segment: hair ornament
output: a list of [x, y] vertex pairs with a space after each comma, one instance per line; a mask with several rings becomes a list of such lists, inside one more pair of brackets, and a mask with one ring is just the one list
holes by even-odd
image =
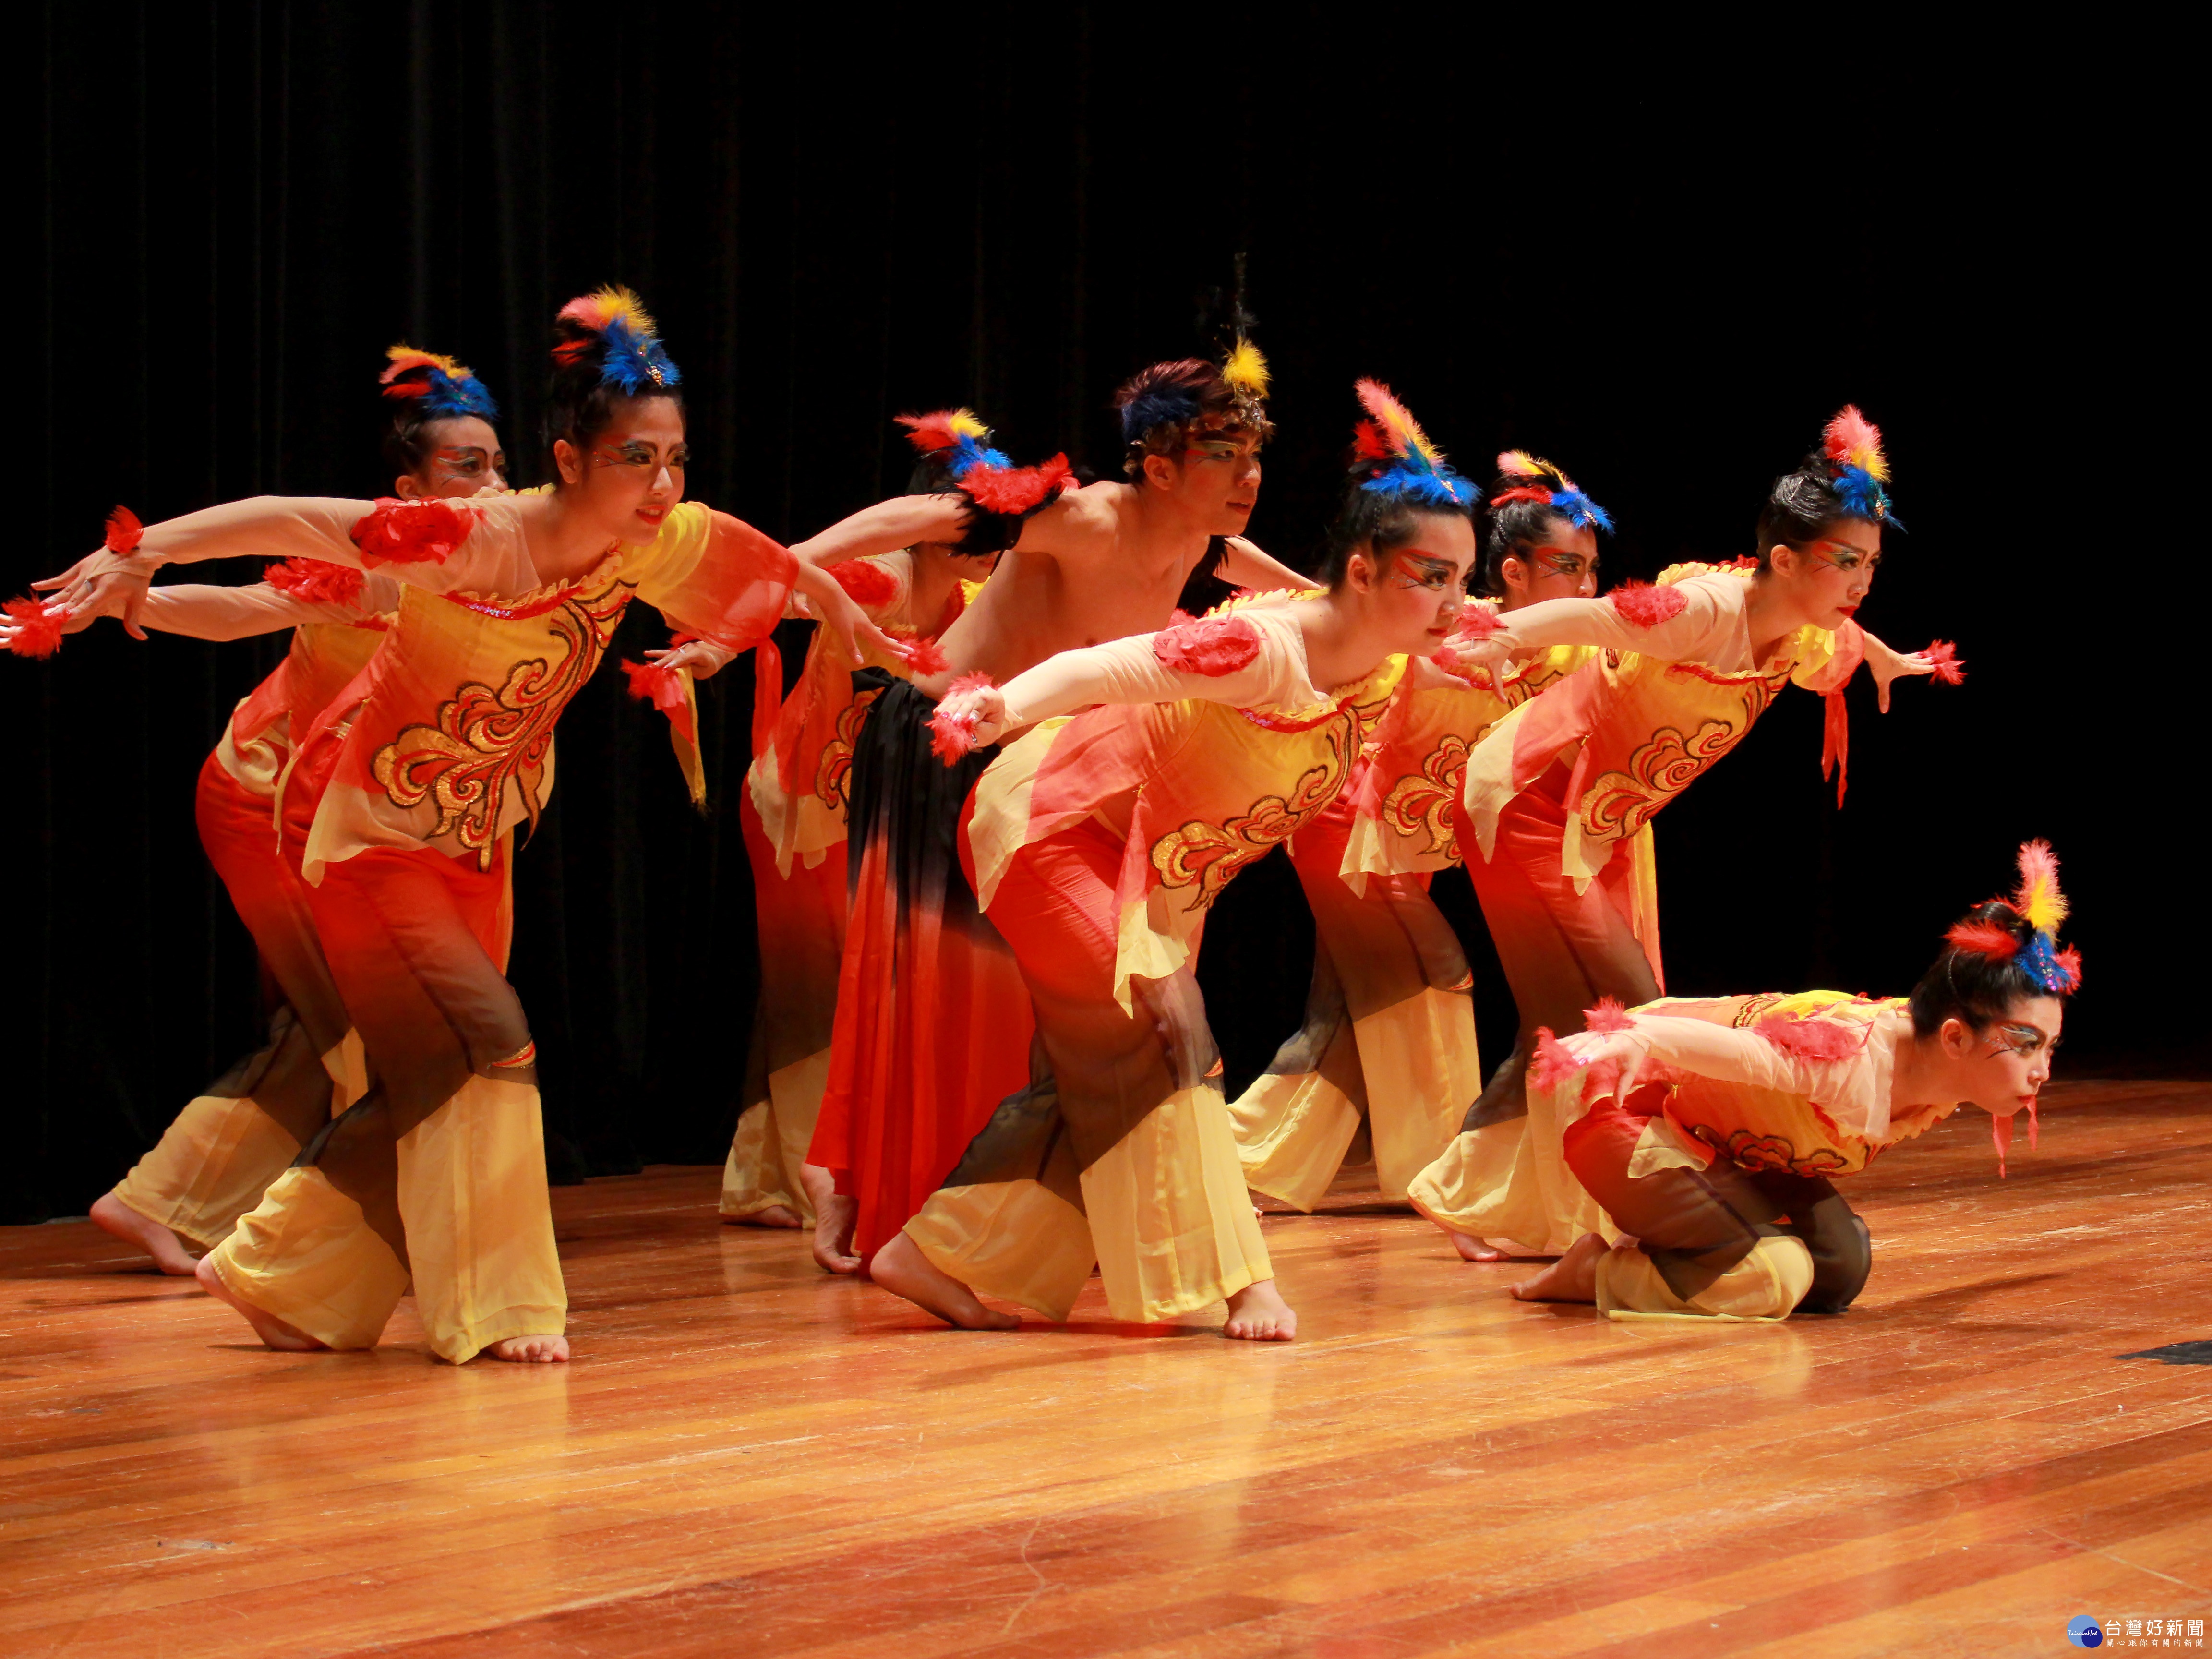
[[1266, 422], [1264, 402], [1269, 386], [1269, 369], [1266, 357], [1244, 333], [1239, 331], [1220, 370], [1224, 380], [1232, 391], [1239, 416], [1249, 424], [1260, 428]]
[[633, 397], [643, 390], [673, 387], [681, 383], [681, 374], [659, 341], [653, 321], [633, 291], [623, 285], [611, 285], [571, 301], [557, 313], [556, 323], [569, 323], [584, 331], [581, 337], [566, 340], [554, 348], [556, 362], [568, 367], [583, 362], [595, 346], [603, 348], [599, 382]]
[[1880, 429], [1854, 405], [1847, 405], [1827, 423], [1823, 434], [1823, 450], [1836, 491], [1847, 514], [1879, 523], [1891, 520], [1891, 501], [1884, 488], [1892, 475], [1882, 447]]
[[1523, 451], [1502, 452], [1498, 459], [1498, 470], [1503, 478], [1526, 479], [1493, 495], [1491, 504], [1493, 508], [1520, 501], [1529, 501], [1549, 507], [1577, 528], [1591, 528], [1610, 534], [1614, 526], [1609, 514], [1575, 485], [1571, 478], [1556, 465]]
[[990, 513], [1018, 515], [1033, 512], [1053, 500], [1073, 482], [1073, 473], [1063, 453], [1035, 467], [1015, 467], [1005, 453], [991, 447], [992, 431], [970, 410], [963, 408], [924, 415], [896, 416], [915, 449], [940, 465], [951, 486], [966, 493], [977, 507]]
[[1402, 495], [1431, 506], [1470, 505], [1480, 500], [1480, 489], [1447, 465], [1444, 456], [1428, 438], [1409, 411], [1382, 383], [1368, 378], [1356, 382], [1356, 392], [1370, 417], [1355, 427], [1354, 450], [1360, 461], [1372, 464], [1370, 476], [1363, 482], [1362, 489], [1381, 495]]
[[2030, 978], [2051, 995], [2070, 995], [2081, 984], [2081, 965], [2078, 950], [2057, 945], [2057, 930], [2071, 909], [2058, 884], [2057, 859], [2047, 841], [2037, 840], [2022, 844], [2017, 859], [2021, 881], [2008, 904], [2019, 921], [2011, 927], [1995, 921], [1971, 920], [1956, 924], [1946, 933], [1947, 942], [1959, 951], [1997, 960], [2017, 959]]
[[495, 400], [472, 371], [449, 356], [423, 351], [402, 343], [387, 349], [388, 367], [379, 377], [386, 398], [416, 401], [424, 418], [477, 417], [490, 422], [497, 419], [498, 410]]

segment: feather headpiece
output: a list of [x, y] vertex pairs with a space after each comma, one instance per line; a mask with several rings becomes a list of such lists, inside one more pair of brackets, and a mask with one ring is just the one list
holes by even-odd
[[1054, 501], [1074, 480], [1064, 453], [1036, 467], [1016, 467], [1005, 453], [991, 447], [992, 430], [966, 408], [896, 417], [916, 450], [941, 466], [948, 482], [986, 512], [1018, 515], [1030, 514]]
[[584, 362], [594, 348], [601, 348], [600, 382], [632, 396], [643, 389], [672, 387], [681, 383], [681, 373], [667, 355], [658, 337], [654, 323], [634, 292], [623, 285], [611, 285], [572, 301], [557, 313], [556, 323], [568, 324], [581, 332], [555, 347], [556, 361], [566, 366]]
[[1593, 528], [1609, 534], [1614, 527], [1609, 514], [1575, 485], [1560, 467], [1543, 459], [1518, 450], [1503, 453], [1497, 459], [1501, 477], [1528, 482], [1516, 483], [1492, 495], [1492, 508], [1525, 501], [1548, 506], [1577, 528]]
[[1237, 336], [1222, 367], [1222, 378], [1232, 392], [1240, 416], [1249, 424], [1258, 428], [1265, 424], [1264, 400], [1269, 386], [1269, 370], [1266, 357], [1242, 331]]
[[1823, 434], [1823, 450], [1835, 489], [1848, 514], [1879, 523], [1890, 519], [1891, 501], [1883, 487], [1891, 477], [1879, 429], [1854, 405], [1847, 405], [1827, 423]]
[[2019, 921], [2012, 927], [1997, 921], [1972, 920], [1955, 924], [1946, 934], [1948, 944], [1962, 951], [1999, 960], [2017, 959], [2030, 978], [2052, 995], [2069, 995], [2081, 983], [2081, 958], [2075, 948], [2059, 948], [2057, 932], [2070, 910], [2058, 884], [2057, 860], [2047, 841], [2025, 842], [2017, 855], [2021, 881], [2008, 904]]
[[431, 418], [475, 417], [494, 422], [499, 414], [495, 400], [470, 369], [449, 356], [422, 351], [402, 343], [387, 349], [388, 368], [379, 376], [386, 398], [416, 401], [424, 416]]
[[1358, 422], [1354, 434], [1355, 454], [1372, 467], [1361, 488], [1377, 494], [1403, 495], [1431, 506], [1469, 505], [1481, 499], [1478, 487], [1449, 466], [1443, 455], [1427, 437], [1407, 408], [1380, 382], [1364, 378], [1356, 383], [1356, 392], [1370, 418]]

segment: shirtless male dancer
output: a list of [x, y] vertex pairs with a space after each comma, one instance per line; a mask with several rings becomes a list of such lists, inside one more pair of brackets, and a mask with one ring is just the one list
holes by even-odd
[[[1228, 538], [1220, 574], [1232, 583], [1264, 589], [1315, 586], [1241, 538], [1257, 498], [1267, 422], [1265, 361], [1242, 339], [1222, 365], [1194, 359], [1153, 364], [1118, 391], [1126, 480], [1066, 489], [1011, 527], [961, 494], [896, 497], [854, 514], [791, 550], [819, 566], [924, 542], [965, 545], [980, 532], [1009, 536], [994, 575], [939, 642], [945, 666], [933, 675], [888, 686], [862, 732], [854, 761], [851, 802], [854, 915], [846, 943], [828, 1094], [805, 1176], [818, 1218], [814, 1255], [829, 1271], [854, 1273], [909, 1219], [951, 1169], [997, 1102], [1028, 1083], [1028, 999], [1009, 951], [979, 913], [958, 860], [956, 829], [968, 795], [996, 747], [978, 748], [950, 768], [933, 753], [929, 718], [954, 680], [981, 673], [999, 684], [1059, 652], [1158, 629], [1170, 623], [1186, 580], [1217, 537]], [[1261, 1302], [1275, 1295], [1265, 1281], [1242, 1294]]]

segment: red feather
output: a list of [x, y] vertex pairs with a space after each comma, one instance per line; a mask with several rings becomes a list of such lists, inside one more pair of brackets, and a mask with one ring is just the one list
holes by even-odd
[[2081, 966], [2080, 954], [2076, 948], [2070, 945], [2056, 952], [2054, 959], [2057, 966], [2067, 976], [2067, 989], [2069, 994], [2079, 988], [2081, 981]]
[[1634, 1022], [1618, 999], [1609, 996], [1601, 998], [1594, 1007], [1584, 1012], [1586, 1030], [1595, 1032], [1611, 1032], [1632, 1029]]
[[921, 678], [930, 678], [945, 672], [950, 665], [933, 640], [917, 638], [907, 643], [905, 653], [908, 666], [915, 675]]
[[1962, 683], [1966, 676], [1963, 665], [1956, 657], [1955, 647], [1952, 642], [1940, 640], [1931, 642], [1924, 653], [1934, 663], [1933, 678], [1942, 683], [1956, 685]]
[[1881, 448], [1881, 434], [1878, 428], [1863, 416], [1856, 405], [1848, 405], [1829, 422], [1824, 431], [1825, 453], [1831, 461], [1844, 462], [1856, 451]]
[[1476, 601], [1465, 603], [1454, 631], [1454, 636], [1478, 642], [1486, 640], [1505, 626], [1499, 612], [1493, 605]]
[[477, 520], [477, 514], [441, 497], [413, 499], [379, 498], [375, 508], [352, 525], [349, 535], [370, 568], [386, 562], [442, 562], [464, 543]]
[[1537, 1045], [1528, 1070], [1528, 1079], [1541, 1090], [1552, 1090], [1575, 1076], [1581, 1069], [1580, 1062], [1555, 1036], [1549, 1028], [1539, 1027], [1536, 1033]]
[[1243, 615], [1233, 613], [1170, 627], [1154, 635], [1153, 649], [1157, 659], [1171, 671], [1218, 678], [1243, 669], [1259, 655], [1262, 643], [1258, 629]]
[[1762, 1019], [1754, 1028], [1756, 1033], [1785, 1053], [1803, 1060], [1829, 1061], [1848, 1059], [1858, 1054], [1865, 1047], [1868, 1028], [1814, 1017], [1796, 1019], [1778, 1015]]
[[683, 675], [675, 668], [623, 659], [619, 665], [629, 678], [629, 693], [633, 698], [653, 702], [685, 737], [696, 739], [690, 708], [686, 706]]
[[271, 586], [309, 602], [349, 604], [357, 601], [365, 584], [365, 574], [349, 567], [304, 557], [296, 557], [265, 566], [262, 578]]
[[[971, 751], [975, 745], [975, 719], [971, 716], [953, 716], [942, 712], [941, 701], [939, 708], [931, 715], [932, 753], [949, 766]], [[995, 684], [988, 674], [976, 671], [957, 678], [947, 689], [946, 697]]]
[[1526, 501], [1548, 505], [1553, 501], [1553, 492], [1547, 489], [1535, 486], [1518, 486], [1496, 494], [1491, 500], [1491, 507], [1497, 507], [1515, 502]]
[[17, 629], [8, 647], [13, 654], [36, 659], [48, 659], [58, 650], [63, 638], [66, 613], [48, 615], [45, 608], [46, 601], [31, 596], [9, 599], [2, 609]]
[[984, 511], [1012, 515], [1030, 513], [1057, 495], [1071, 475], [1063, 454], [1040, 466], [1005, 469], [981, 465], [972, 468], [960, 479], [958, 488]]
[[886, 605], [896, 599], [898, 590], [898, 580], [890, 571], [866, 559], [848, 559], [829, 566], [830, 573], [850, 597], [861, 606]]
[[137, 515], [127, 507], [118, 504], [107, 518], [105, 536], [105, 545], [110, 552], [126, 554], [137, 550], [143, 537], [143, 526]]
[[1957, 923], [1947, 932], [1945, 938], [1950, 945], [1963, 951], [1999, 960], [2010, 958], [2018, 952], [2019, 941], [2013, 932], [1992, 922], [1979, 921], [1968, 921]]
[[921, 416], [900, 416], [896, 417], [898, 422], [908, 428], [908, 439], [915, 449], [924, 454], [954, 447], [957, 440], [950, 427], [955, 410], [940, 410]]
[[1687, 605], [1687, 595], [1674, 586], [1660, 586], [1631, 580], [1611, 590], [1606, 597], [1625, 619], [1636, 627], [1648, 629], [1681, 613]]
[[1364, 459], [1386, 460], [1392, 459], [1393, 453], [1378, 424], [1371, 420], [1364, 420], [1356, 424], [1353, 439], [1355, 453]]

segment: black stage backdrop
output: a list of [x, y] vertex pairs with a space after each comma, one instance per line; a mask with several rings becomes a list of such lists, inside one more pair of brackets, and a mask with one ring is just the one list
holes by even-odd
[[[1913, 68], [1914, 40], [1889, 39], [1872, 82], [1818, 75], [1788, 49], [1731, 80], [1595, 76], [1563, 41], [1509, 46], [1462, 22], [1357, 33], [1334, 7], [1195, 13], [967, 9], [902, 41], [766, 7], [698, 14], [498, 0], [465, 9], [166, 3], [43, 9], [43, 149], [19, 152], [17, 223], [36, 222], [15, 374], [29, 516], [1, 557], [5, 592], [78, 556], [118, 500], [152, 520], [257, 491], [374, 494], [380, 352], [399, 337], [471, 362], [503, 401], [520, 481], [538, 480], [538, 392], [553, 310], [604, 280], [639, 288], [687, 375], [698, 496], [792, 538], [901, 485], [896, 411], [972, 403], [1018, 455], [1115, 464], [1108, 393], [1142, 362], [1204, 346], [1206, 300], [1245, 251], [1280, 424], [1254, 534], [1294, 563], [1314, 558], [1362, 373], [1388, 379], [1472, 473], [1505, 444], [1557, 457], [1619, 517], [1608, 574], [1747, 551], [1761, 494], [1842, 402], [1859, 401], [1888, 434], [1904, 520], [1864, 621], [1899, 647], [1955, 638], [1971, 673], [1961, 689], [1906, 684], [1887, 720], [1856, 686], [1849, 806], [1820, 783], [1818, 702], [1787, 694], [1740, 750], [1658, 820], [1673, 989], [1905, 988], [1960, 908], [2006, 884], [2016, 842], [2048, 835], [2063, 856], [2088, 966], [2068, 1070], [2201, 1066], [2203, 1039], [2160, 997], [2174, 957], [2154, 945], [2195, 823], [2153, 743], [2195, 739], [2148, 623], [2191, 614], [2176, 584], [2154, 410], [2122, 366], [2176, 349], [2176, 278], [2160, 274], [2143, 174], [2171, 136], [2150, 116], [2085, 102], [2078, 68], [1992, 59]], [[193, 836], [191, 780], [231, 707], [276, 660], [281, 644], [135, 643], [106, 623], [46, 665], [4, 661], [9, 940], [17, 968], [0, 1220], [82, 1212], [198, 1088], [257, 1041], [253, 955]], [[759, 968], [737, 816], [752, 676], [743, 663], [706, 690], [713, 808], [690, 811], [661, 726], [605, 672], [563, 720], [558, 793], [518, 866], [514, 974], [540, 1042], [556, 1177], [723, 1156]], [[1234, 1083], [1256, 1068], [1297, 1018], [1311, 925], [1279, 857], [1239, 881], [1211, 927], [1201, 972]], [[1462, 878], [1444, 901], [1473, 938], [1486, 1050], [1502, 1051], [1511, 1010]], [[635, 656], [661, 631], [641, 607], [617, 652]]]

